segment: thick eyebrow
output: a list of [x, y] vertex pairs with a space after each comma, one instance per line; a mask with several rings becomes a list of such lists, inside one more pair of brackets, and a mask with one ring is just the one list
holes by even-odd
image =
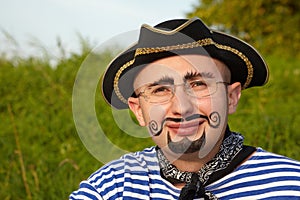
[[174, 78], [166, 76], [165, 76], [161, 78], [157, 81], [156, 81], [149, 85], [149, 86], [153, 86], [163, 84], [168, 84], [173, 85], [174, 83]]
[[212, 74], [214, 73], [208, 72], [187, 72], [185, 76], [184, 77], [184, 81], [193, 79], [198, 78], [214, 78], [216, 77]]
[[[187, 72], [183, 78], [183, 81], [190, 80], [197, 78], [214, 78], [214, 75], [210, 72]], [[159, 79], [160, 80], [155, 81], [152, 83], [147, 86], [151, 86], [167, 84], [173, 85], [174, 83], [174, 78], [167, 76], [165, 76]]]

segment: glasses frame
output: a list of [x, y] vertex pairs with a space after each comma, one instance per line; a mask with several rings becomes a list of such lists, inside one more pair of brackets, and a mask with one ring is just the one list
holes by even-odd
[[[149, 98], [145, 93], [146, 88], [142, 91], [136, 95], [137, 98], [141, 96], [144, 97], [145, 101], [146, 101], [153, 104], [163, 104], [171, 101], [175, 95], [176, 91], [176, 87], [182, 86], [186, 86], [188, 84], [186, 83], [182, 83], [180, 84], [176, 84], [170, 85], [172, 93], [172, 97], [171, 95], [170, 98], [164, 101], [160, 102], [153, 102], [149, 101]], [[210, 94], [199, 97], [194, 96], [190, 94], [187, 90], [187, 87], [185, 87], [185, 93], [191, 97], [196, 98], [198, 99], [203, 98], [210, 96], [211, 96], [217, 92], [218, 88], [218, 84], [221, 84], [230, 85], [230, 83], [223, 81], [216, 81], [216, 88], [214, 92]]]

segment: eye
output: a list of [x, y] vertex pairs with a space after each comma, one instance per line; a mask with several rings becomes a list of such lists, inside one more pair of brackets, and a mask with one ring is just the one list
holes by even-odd
[[207, 83], [205, 81], [201, 80], [193, 80], [195, 81], [191, 81], [189, 84], [191, 88], [195, 90], [199, 89], [203, 89], [207, 88]]
[[151, 95], [161, 96], [166, 95], [172, 93], [172, 89], [171, 86], [163, 85], [156, 85], [158, 86], [154, 86], [150, 88], [149, 89]]

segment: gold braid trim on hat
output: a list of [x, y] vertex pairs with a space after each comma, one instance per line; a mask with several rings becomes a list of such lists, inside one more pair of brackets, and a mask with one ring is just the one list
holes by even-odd
[[118, 86], [119, 80], [120, 77], [123, 71], [129, 67], [134, 63], [137, 56], [155, 53], [160, 53], [162, 52], [175, 50], [182, 49], [194, 48], [198, 47], [203, 46], [213, 45], [219, 49], [221, 49], [232, 52], [233, 53], [240, 57], [245, 63], [247, 67], [248, 73], [246, 80], [243, 86], [241, 87], [244, 89], [248, 87], [253, 77], [253, 68], [252, 64], [246, 56], [241, 52], [236, 49], [229, 46], [219, 44], [215, 42], [210, 38], [205, 38], [207, 39], [203, 39], [193, 42], [179, 45], [175, 45], [163, 47], [143, 48], [137, 48], [133, 59], [125, 63], [118, 71], [115, 76], [114, 81], [114, 89], [117, 96], [123, 103], [127, 104], [127, 99], [124, 98], [120, 91]]

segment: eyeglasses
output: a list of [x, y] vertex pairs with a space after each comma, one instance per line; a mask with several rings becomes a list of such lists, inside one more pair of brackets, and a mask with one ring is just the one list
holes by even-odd
[[216, 92], [218, 88], [218, 84], [222, 83], [227, 85], [228, 83], [227, 82], [217, 81], [195, 80], [192, 80], [188, 81], [184, 82], [186, 83], [179, 84], [173, 85], [175, 84], [159, 84], [148, 86], [141, 92], [136, 97], [143, 96], [147, 102], [160, 104], [161, 103], [166, 103], [168, 102], [174, 97], [175, 93], [176, 87], [183, 86], [187, 95], [191, 97], [199, 99], [205, 97], [211, 96], [212, 95]]

